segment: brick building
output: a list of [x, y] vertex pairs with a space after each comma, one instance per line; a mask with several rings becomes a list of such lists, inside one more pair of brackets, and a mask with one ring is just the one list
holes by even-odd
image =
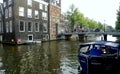
[[43, 41], [56, 40], [56, 39], [58, 32], [58, 28], [60, 24], [61, 12], [61, 0], [3, 0], [3, 12], [4, 16], [2, 17], [4, 22], [3, 23], [3, 29], [1, 30], [4, 34], [3, 33], [3, 38], [0, 34], [1, 39], [3, 39], [3, 43], [17, 44], [21, 44], [31, 42], [39, 42]]
[[5, 43], [16, 44], [20, 44], [30, 42], [38, 42], [46, 40], [49, 40], [49, 29], [47, 28], [49, 28], [48, 24], [49, 26], [48, 19], [48, 4], [47, 0], [18, 0], [3, 0], [4, 8], [4, 15], [5, 13], [4, 22], [4, 31], [3, 42]]
[[58, 28], [60, 24], [61, 14], [61, 0], [51, 0], [49, 4], [49, 15], [50, 21], [49, 19], [50, 29], [50, 40], [56, 40], [56, 39], [58, 32]]

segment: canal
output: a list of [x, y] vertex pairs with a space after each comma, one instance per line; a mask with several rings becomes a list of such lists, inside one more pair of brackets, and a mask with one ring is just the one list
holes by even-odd
[[[0, 44], [0, 74], [78, 74], [78, 68], [79, 64], [78, 62], [77, 53], [79, 46], [80, 43], [81, 45], [81, 42], [75, 40], [71, 41], [66, 41], [63, 40], [59, 41], [55, 41], [45, 42], [41, 44], [27, 45], [12, 46], [8, 45], [4, 45]], [[97, 39], [99, 39], [98, 37]]]

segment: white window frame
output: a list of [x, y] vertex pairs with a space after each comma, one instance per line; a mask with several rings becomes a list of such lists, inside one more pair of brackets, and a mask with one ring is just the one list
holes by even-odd
[[4, 7], [6, 7], [6, 2], [4, 2]]
[[53, 0], [53, 4], [55, 4], [56, 6], [57, 1], [55, 0]]
[[[29, 33], [30, 32], [34, 31], [33, 30], [33, 26], [32, 22], [28, 22], [27, 24], [28, 28], [27, 27]], [[30, 31], [29, 30], [29, 23], [31, 23]]]
[[2, 33], [2, 23], [0, 21], [0, 33]]
[[12, 7], [9, 7], [9, 17], [12, 17]]
[[32, 18], [32, 9], [28, 9], [27, 12], [27, 16], [28, 18]]
[[0, 12], [0, 22], [2, 19], [2, 14]]
[[[21, 20], [19, 22], [19, 32], [25, 32], [25, 22]], [[20, 30], [20, 22], [23, 22], [23, 31]]]
[[20, 16], [24, 17], [25, 15], [24, 11], [24, 7], [19, 7], [19, 16]]
[[49, 39], [49, 35], [48, 34], [44, 34], [43, 36], [43, 40], [48, 40]]
[[42, 18], [45, 20], [47, 20], [48, 17], [46, 12], [42, 12]]
[[[34, 26], [35, 29], [35, 32], [39, 32], [39, 22], [36, 22], [34, 24], [35, 28]], [[36, 28], [36, 23], [37, 23], [37, 27]]]
[[40, 2], [39, 7], [42, 11], [43, 9], [43, 4], [41, 3]]
[[57, 4], [61, 3], [60, 2], [60, 0], [56, 0]]
[[39, 11], [37, 10], [35, 10], [35, 19], [39, 19]]
[[8, 9], [5, 9], [5, 18], [8, 18]]
[[[43, 32], [48, 32], [48, 27], [47, 23], [43, 23]], [[45, 27], [46, 31], [44, 29]]]
[[26, 3], [30, 6], [32, 6], [32, 0], [27, 0], [28, 2]]
[[8, 0], [8, 5], [12, 4], [12, 0]]
[[10, 23], [6, 22], [6, 33], [10, 32], [9, 31], [9, 24]]
[[48, 11], [48, 7], [49, 6], [45, 5], [45, 11]]
[[[33, 34], [28, 34], [28, 41], [33, 41]], [[32, 40], [29, 40], [29, 36], [32, 36]]]
[[9, 23], [10, 29], [11, 34], [13, 32], [12, 28], [13, 24], [12, 26], [12, 19]]

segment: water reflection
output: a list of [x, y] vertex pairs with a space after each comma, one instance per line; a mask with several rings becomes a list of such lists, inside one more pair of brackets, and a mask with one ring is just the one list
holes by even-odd
[[77, 68], [78, 67], [77, 52], [79, 45], [80, 42], [74, 41], [50, 41], [52, 42], [48, 42], [42, 43], [40, 46], [39, 44], [33, 45], [24, 45], [16, 46], [0, 45], [0, 56], [2, 59], [2, 61], [0, 61], [2, 63], [2, 67], [0, 67], [1, 70], [4, 70], [4, 74], [76, 74], [78, 73]]
[[[107, 41], [116, 41], [117, 39], [117, 38], [111, 35], [107, 35]], [[103, 38], [103, 35], [99, 36], [95, 39], [98, 40], [103, 40], [104, 36]]]

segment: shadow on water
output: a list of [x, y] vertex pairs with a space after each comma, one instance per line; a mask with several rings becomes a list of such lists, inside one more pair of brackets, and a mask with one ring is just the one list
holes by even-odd
[[36, 74], [78, 74], [78, 66], [77, 53], [79, 46], [80, 42], [74, 41], [52, 41], [50, 42], [45, 42], [41, 44], [29, 45], [12, 46], [4, 45], [0, 45], [0, 62], [3, 64], [0, 66], [0, 70], [5, 72], [1, 73], [4, 74]]

